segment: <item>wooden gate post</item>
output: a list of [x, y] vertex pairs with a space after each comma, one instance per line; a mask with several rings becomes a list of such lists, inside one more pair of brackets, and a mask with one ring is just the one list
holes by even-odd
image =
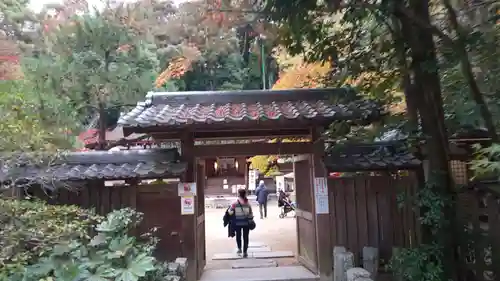
[[[179, 216], [182, 216], [181, 220], [182, 222], [182, 233], [181, 238], [183, 242], [182, 249], [184, 257], [187, 258], [188, 262], [187, 276], [186, 277], [187, 281], [197, 281], [197, 271], [196, 238], [197, 234], [196, 229], [197, 224], [196, 215], [181, 215], [181, 210], [179, 210]], [[196, 166], [194, 151], [194, 139], [192, 133], [188, 132], [185, 132], [182, 137], [181, 142], [181, 158], [187, 165], [186, 170], [182, 178], [182, 182], [195, 182], [195, 176]], [[196, 199], [193, 203], [196, 205]], [[196, 212], [196, 206], [195, 207], [195, 214]]]
[[205, 214], [205, 193], [204, 195], [205, 187], [205, 182], [206, 178], [205, 173], [205, 160], [201, 159], [197, 159], [196, 172], [196, 184], [197, 192], [195, 209], [196, 219], [196, 252], [197, 272], [196, 277], [198, 281], [203, 273], [204, 268], [206, 264], [206, 257]]
[[[313, 153], [312, 158], [313, 170], [312, 185], [314, 200], [314, 211], [316, 218], [315, 230], [316, 234], [318, 261], [318, 269], [321, 281], [327, 280], [331, 280], [333, 259], [332, 254], [333, 245], [331, 239], [329, 204], [329, 194], [327, 184], [327, 174], [323, 160], [325, 153], [325, 146], [324, 141], [321, 137], [323, 130], [320, 128], [312, 128]], [[323, 186], [324, 190], [322, 191], [315, 186], [318, 183], [324, 183]]]

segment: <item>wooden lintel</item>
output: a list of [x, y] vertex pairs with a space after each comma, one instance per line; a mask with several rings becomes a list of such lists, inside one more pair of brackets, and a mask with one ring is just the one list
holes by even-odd
[[286, 155], [308, 154], [313, 152], [313, 143], [303, 142], [300, 143], [276, 143], [242, 144], [211, 145], [195, 146], [194, 151], [195, 156], [201, 158], [219, 157], [228, 156], [244, 156], [267, 155], [277, 154]]
[[164, 125], [145, 127], [123, 127], [123, 132], [125, 136], [135, 133], [142, 134], [164, 133], [174, 135], [184, 131], [188, 131], [192, 132], [195, 138], [199, 138], [204, 134], [217, 134], [217, 137], [227, 137], [228, 133], [232, 137], [244, 137], [249, 135], [253, 131], [257, 132], [262, 136], [267, 136], [270, 134], [277, 134], [281, 131], [293, 131], [293, 135], [309, 133], [309, 128], [318, 126], [323, 127], [328, 127], [334, 119], [323, 117], [319, 117], [312, 119], [277, 120], [246, 121], [242, 121], [207, 123]]
[[[300, 128], [302, 129], [265, 130], [251, 129], [246, 131], [236, 130], [212, 131], [198, 131], [193, 133], [195, 140], [203, 140], [226, 139], [244, 139], [272, 137], [278, 138], [297, 137], [309, 137], [309, 130]], [[169, 140], [174, 140], [179, 138], [179, 133], [173, 132], [156, 132], [150, 134], [154, 139], [158, 141]]]

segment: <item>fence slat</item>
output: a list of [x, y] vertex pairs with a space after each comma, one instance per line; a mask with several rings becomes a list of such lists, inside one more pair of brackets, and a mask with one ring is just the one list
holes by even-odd
[[364, 246], [380, 248], [380, 258], [386, 262], [391, 258], [393, 246], [404, 246], [410, 242], [408, 236], [417, 237], [410, 231], [415, 231], [414, 223], [416, 222], [415, 213], [409, 208], [399, 210], [396, 197], [402, 189], [413, 192], [415, 177], [399, 177], [395, 178], [391, 175], [375, 176], [358, 176], [351, 178], [330, 179], [329, 184], [331, 192], [331, 219], [333, 228], [332, 239], [334, 246], [345, 246], [355, 254], [357, 264]]
[[358, 245], [362, 248], [365, 246], [369, 245], [369, 237], [368, 218], [367, 193], [366, 189], [367, 185], [366, 178], [357, 178], [355, 187], [356, 201], [357, 216], [358, 230]]
[[346, 210], [345, 193], [344, 184], [337, 184], [337, 195], [335, 198], [335, 208], [337, 211], [338, 216], [337, 217], [337, 223], [338, 245], [345, 246], [347, 247], [347, 223]]
[[499, 280], [500, 276], [500, 207], [499, 198], [493, 194], [490, 194], [487, 199], [488, 217], [489, 231], [488, 233], [491, 246], [492, 265], [490, 267], [494, 275], [492, 280]]

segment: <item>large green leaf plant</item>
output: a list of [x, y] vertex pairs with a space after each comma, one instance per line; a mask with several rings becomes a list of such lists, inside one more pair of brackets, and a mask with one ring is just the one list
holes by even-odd
[[139, 238], [130, 235], [131, 231], [136, 228], [142, 219], [143, 215], [129, 208], [110, 212], [105, 219], [95, 227], [95, 235], [89, 240], [82, 240], [76, 239], [62, 242], [58, 244], [49, 252], [41, 256], [38, 262], [26, 268], [23, 277], [19, 281], [50, 281], [54, 280], [63, 281], [148, 281], [159, 280], [167, 272], [165, 266], [157, 261], [152, 255], [158, 241], [150, 235], [146, 235]]
[[26, 267], [37, 262], [39, 257], [48, 255], [53, 250], [56, 245], [70, 241], [87, 241], [91, 238], [87, 232], [93, 225], [103, 219], [90, 210], [81, 209], [76, 206], [59, 206], [46, 204], [40, 201], [0, 198], [0, 280], [20, 280]]

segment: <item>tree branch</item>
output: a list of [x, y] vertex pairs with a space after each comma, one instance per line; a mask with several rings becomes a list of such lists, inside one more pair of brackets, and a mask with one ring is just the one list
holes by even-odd
[[410, 10], [401, 5], [396, 5], [395, 10], [396, 14], [399, 13], [407, 18], [414, 24], [418, 26], [431, 32], [437, 36], [447, 44], [453, 47], [455, 44], [454, 40], [438, 28], [435, 26], [431, 24], [424, 21], [418, 17]]

